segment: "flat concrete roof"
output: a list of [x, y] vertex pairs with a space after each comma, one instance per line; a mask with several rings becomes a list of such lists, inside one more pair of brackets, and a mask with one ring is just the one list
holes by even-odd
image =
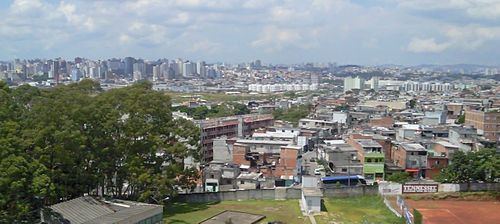
[[356, 139], [356, 142], [362, 146], [363, 148], [368, 147], [382, 147], [379, 143], [371, 139]]
[[449, 142], [445, 141], [437, 141], [436, 143], [444, 146], [450, 148], [459, 148], [459, 147]]
[[321, 197], [323, 196], [323, 195], [320, 189], [319, 188], [305, 187], [306, 188], [302, 188], [302, 192], [304, 193], [304, 196]]
[[400, 145], [407, 151], [426, 151], [425, 147], [423, 147], [423, 146], [419, 144], [413, 143], [407, 144], [409, 143], [404, 143]]
[[246, 224], [252, 224], [256, 223], [265, 218], [265, 216], [263, 215], [254, 214], [236, 211], [225, 211], [223, 212], [218, 214], [204, 221], [200, 222], [200, 224], [225, 224], [229, 222], [227, 221], [231, 221], [231, 223]]
[[273, 140], [265, 140], [247, 139], [238, 139], [236, 143], [245, 144], [259, 144], [276, 145], [288, 145], [294, 142], [291, 141], [287, 141]]

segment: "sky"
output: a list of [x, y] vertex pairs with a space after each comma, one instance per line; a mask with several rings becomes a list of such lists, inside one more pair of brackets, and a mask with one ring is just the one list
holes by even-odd
[[170, 58], [182, 58], [212, 62], [246, 62], [258, 59], [268, 63], [335, 62], [342, 64], [356, 64], [369, 65], [392, 64], [414, 65], [423, 64], [457, 64], [462, 63], [492, 65], [500, 65], [500, 0], [61, 0], [0, 0], [0, 60], [8, 60], [16, 58], [72, 58], [79, 56], [96, 59], [131, 56], [147, 59]]

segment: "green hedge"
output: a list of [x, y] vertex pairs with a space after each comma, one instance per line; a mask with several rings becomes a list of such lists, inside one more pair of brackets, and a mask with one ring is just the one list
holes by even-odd
[[414, 220], [414, 224], [422, 224], [423, 222], [423, 217], [421, 213], [416, 209], [413, 209]]

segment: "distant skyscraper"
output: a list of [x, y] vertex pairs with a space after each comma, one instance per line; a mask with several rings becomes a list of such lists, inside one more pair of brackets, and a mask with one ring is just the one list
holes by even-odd
[[159, 80], [161, 77], [162, 79], [160, 65], [154, 65], [153, 68], [153, 82], [155, 82]]
[[81, 69], [75, 68], [73, 68], [71, 72], [71, 80], [75, 82], [77, 82], [82, 78], [82, 74], [80, 70]]
[[175, 60], [175, 64], [177, 65], [177, 69], [174, 70], [179, 73], [176, 74], [179, 76], [183, 74], [184, 74], [183, 69], [184, 61], [181, 59], [179, 58]]
[[206, 65], [204, 61], [199, 61], [198, 63], [197, 61], [196, 70], [197, 68], [197, 73], [200, 77], [205, 78], [206, 76], [206, 69], [205, 65]]
[[140, 73], [141, 75], [142, 76], [146, 74], [146, 67], [144, 63], [139, 61], [139, 62], [133, 64], [133, 71], [134, 75], [136, 73]]
[[168, 75], [169, 67], [168, 61], [161, 63], [159, 66], [161, 79], [167, 80], [168, 79]]
[[310, 74], [310, 84], [314, 84], [319, 85], [320, 81], [320, 76], [317, 74]]
[[189, 77], [194, 75], [196, 71], [195, 67], [196, 65], [195, 63], [188, 61], [183, 64], [183, 68], [182, 71], [183, 77]]
[[360, 89], [360, 90], [364, 88], [364, 81], [362, 78], [356, 77], [355, 78], [351, 77], [347, 77], [345, 78], [344, 79], [344, 92], [349, 91], [353, 89]]
[[133, 71], [133, 64], [134, 64], [136, 60], [134, 58], [130, 57], [126, 57], [125, 59], [124, 57], [124, 71], [125, 75], [132, 75]]
[[370, 89], [372, 89], [376, 91], [380, 90], [379, 89], [379, 78], [377, 76], [373, 76], [371, 80], [370, 81]]
[[262, 67], [262, 65], [261, 60], [257, 59], [256, 61], [255, 59], [254, 66], [254, 67], [258, 69]]
[[59, 79], [59, 61], [51, 61], [50, 67], [50, 71], [48, 77], [52, 79]]
[[133, 75], [133, 79], [134, 81], [138, 81], [143, 79], [143, 77], [141, 73], [142, 72], [134, 71]]

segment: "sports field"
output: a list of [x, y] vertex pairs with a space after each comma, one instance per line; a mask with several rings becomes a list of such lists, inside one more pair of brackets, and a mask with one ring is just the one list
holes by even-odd
[[[303, 215], [299, 206], [299, 200], [250, 200], [246, 201], [224, 201], [212, 203], [176, 203], [170, 204], [165, 207], [165, 216], [164, 223], [169, 224], [179, 223], [178, 224], [198, 223], [224, 211], [230, 210], [255, 214], [266, 216], [266, 218], [258, 223], [266, 224], [272, 221], [280, 221], [287, 224], [306, 224], [310, 223], [309, 218]], [[325, 198], [322, 212], [313, 216], [317, 224], [340, 224], [363, 223], [369, 224], [374, 223], [400, 224], [405, 222], [402, 218], [398, 218], [386, 208], [381, 197], [377, 196], [366, 196], [362, 197], [342, 198]]]
[[418, 209], [423, 216], [424, 223], [429, 224], [454, 223], [455, 224], [473, 224], [496, 223], [500, 223], [500, 201], [462, 201], [454, 200], [450, 201], [444, 200], [441, 201], [437, 200], [420, 200], [416, 201], [407, 199], [406, 202], [409, 207]]
[[265, 223], [273, 221], [281, 221], [288, 224], [305, 224], [310, 223], [308, 218], [302, 215], [299, 205], [298, 200], [286, 200], [282, 201], [268, 200], [251, 200], [247, 201], [226, 201], [210, 203], [176, 203], [165, 206], [165, 216], [164, 223], [169, 224], [196, 224], [213, 216], [227, 210], [244, 212], [266, 216], [266, 218], [258, 223]]

